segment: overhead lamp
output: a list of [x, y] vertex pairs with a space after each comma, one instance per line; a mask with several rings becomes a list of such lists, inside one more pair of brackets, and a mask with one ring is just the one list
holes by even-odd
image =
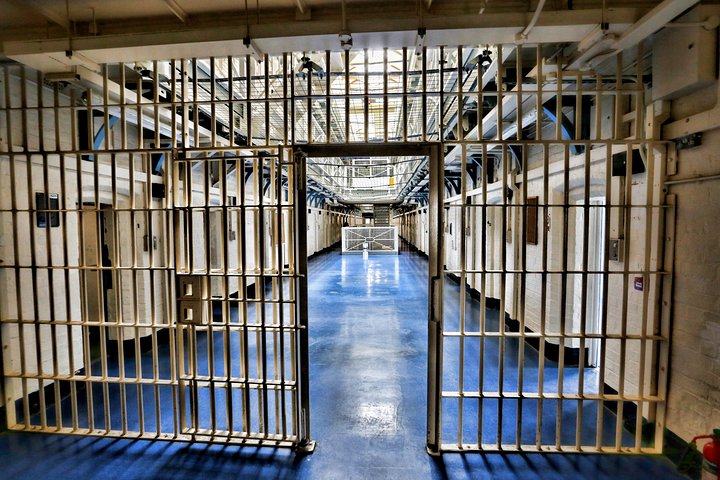
[[296, 67], [296, 73], [300, 75], [302, 78], [306, 78], [306, 75], [311, 75], [314, 71], [320, 79], [324, 78], [325, 73], [323, 68], [319, 65], [311, 60], [309, 56], [302, 56], [300, 62]]
[[252, 39], [248, 36], [243, 38], [243, 44], [246, 50], [246, 54], [251, 55], [258, 63], [262, 63], [264, 57], [263, 53], [259, 50]]
[[343, 50], [348, 51], [352, 49], [353, 43], [352, 37], [351, 33], [347, 32], [340, 32], [339, 35], [340, 45]]
[[486, 47], [482, 52], [482, 53], [471, 59], [464, 65], [464, 70], [468, 73], [474, 69], [477, 65], [481, 66], [484, 72], [491, 65], [493, 60], [491, 56], [492, 52]]
[[425, 45], [426, 33], [426, 28], [422, 27], [418, 29], [415, 42], [415, 54], [419, 56], [422, 54], [422, 51]]
[[343, 51], [348, 51], [352, 49], [353, 43], [351, 34], [348, 27], [346, 11], [346, 4], [345, 0], [341, 0], [342, 14], [342, 24], [341, 29], [339, 35], [340, 45]]
[[491, 52], [490, 50], [486, 48], [481, 54], [479, 62], [482, 67], [486, 68], [492, 63]]

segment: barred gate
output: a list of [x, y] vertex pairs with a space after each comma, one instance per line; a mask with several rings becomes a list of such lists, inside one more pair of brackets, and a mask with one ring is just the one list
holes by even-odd
[[395, 254], [399, 251], [398, 242], [398, 235], [396, 227], [343, 227], [342, 232], [342, 253], [361, 253], [365, 250], [371, 253], [388, 253]]
[[[260, 63], [248, 56], [144, 62], [137, 70], [126, 64], [108, 64], [64, 85], [19, 65], [3, 64], [1, 113], [6, 141], [0, 144], [1, 303], [5, 406], [10, 429], [143, 438], [193, 439], [304, 446], [309, 443], [305, 222], [306, 182], [339, 203], [358, 190], [364, 203], [410, 200], [429, 211], [429, 312], [428, 447], [431, 452], [488, 450], [655, 452], [662, 450], [668, 355], [672, 234], [672, 199], [663, 194], [665, 146], [658, 139], [660, 113], [644, 103], [646, 58], [640, 46], [634, 58], [594, 72], [567, 71], [547, 63], [556, 47], [531, 44], [407, 49], [299, 52], [265, 56]], [[381, 162], [346, 162], [343, 157], [385, 157]], [[362, 182], [348, 182], [349, 172], [366, 171]], [[322, 146], [322, 161], [307, 161]], [[602, 242], [586, 248], [591, 237]]]
[[[1, 210], [0, 277], [2, 284], [3, 397], [8, 428], [14, 430], [127, 438], [199, 441], [291, 447], [311, 451], [307, 347], [306, 208], [305, 163], [282, 146], [231, 146], [226, 138], [200, 124], [196, 77], [193, 97], [185, 62], [176, 62], [169, 77], [156, 75], [150, 86], [127, 73], [124, 65], [105, 65], [99, 84], [82, 88], [45, 84], [42, 74], [18, 65], [3, 65], [2, 117], [9, 145], [23, 146], [0, 151]], [[173, 92], [171, 102], [160, 101], [161, 92]], [[82, 136], [94, 140], [89, 146], [77, 143]], [[119, 86], [139, 82], [135, 91]], [[194, 147], [207, 142], [215, 147]]]

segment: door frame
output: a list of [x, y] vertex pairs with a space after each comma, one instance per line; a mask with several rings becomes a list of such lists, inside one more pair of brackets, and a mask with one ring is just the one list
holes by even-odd
[[[440, 455], [442, 362], [443, 294], [444, 240], [441, 228], [443, 221], [443, 204], [444, 166], [441, 143], [437, 142], [394, 142], [389, 143], [325, 144], [302, 144], [293, 146], [293, 156], [296, 160], [300, 157], [302, 190], [298, 190], [298, 206], [297, 211], [300, 215], [297, 225], [301, 232], [306, 231], [305, 206], [306, 183], [305, 176], [306, 158], [315, 158], [369, 156], [383, 157], [390, 156], [428, 156], [430, 201], [428, 208], [429, 240], [428, 297], [428, 359], [427, 382], [427, 416], [426, 447], [429, 454]], [[299, 318], [303, 325], [300, 345], [303, 355], [307, 355], [308, 330], [307, 325], [307, 280], [306, 275], [301, 283], [306, 293], [300, 309]], [[301, 385], [307, 385], [309, 362], [306, 358], [301, 361], [300, 377]], [[309, 392], [301, 396], [303, 402], [302, 409], [309, 412]], [[307, 272], [307, 257], [298, 258], [299, 266], [303, 272]], [[306, 247], [306, 240], [303, 236], [299, 241], [300, 248]], [[309, 433], [309, 414], [304, 419], [305, 427]]]

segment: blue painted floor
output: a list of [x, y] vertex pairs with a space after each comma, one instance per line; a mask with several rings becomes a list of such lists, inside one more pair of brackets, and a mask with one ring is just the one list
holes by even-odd
[[[666, 458], [606, 455], [534, 454], [447, 454], [438, 459], [424, 453], [427, 343], [427, 262], [419, 255], [405, 251], [401, 256], [377, 256], [366, 261], [360, 256], [341, 256], [335, 251], [315, 257], [310, 263], [310, 343], [312, 435], [319, 443], [314, 455], [298, 457], [288, 450], [232, 447], [198, 444], [119, 440], [33, 434], [7, 433], [0, 435], [0, 478], [168, 478], [319, 478], [324, 479], [381, 478], [681, 478]], [[558, 412], [562, 417], [561, 434], [564, 443], [574, 444], [578, 402], [564, 402], [560, 411], [557, 404], [544, 406], [542, 429], [544, 438], [554, 438]], [[594, 439], [597, 410], [588, 404], [579, 415], [583, 420], [581, 444]], [[486, 382], [498, 382], [497, 366], [498, 344], [486, 343]], [[501, 437], [504, 442], [514, 442], [517, 432], [513, 406], [505, 406]], [[447, 386], [457, 382], [458, 347], [449, 344], [446, 352]], [[443, 405], [446, 412], [445, 438], [457, 438], [457, 427], [452, 425], [457, 401]], [[482, 432], [490, 437], [497, 434], [497, 416], [484, 411]], [[466, 406], [466, 441], [472, 441], [478, 426], [471, 407]], [[511, 373], [520, 345], [506, 344], [503, 360]], [[546, 364], [546, 389], [558, 388], [552, 362]], [[536, 423], [521, 424], [520, 435], [523, 443], [534, 436]], [[609, 411], [603, 418], [603, 438], [615, 428], [615, 417]], [[524, 346], [525, 366], [538, 364], [535, 351]], [[568, 369], [564, 383], [570, 388], [578, 382], [578, 370]], [[517, 377], [509, 372], [502, 380], [507, 389], [517, 388]], [[539, 379], [529, 374], [521, 385], [534, 389]], [[466, 359], [478, 354], [477, 345], [467, 344]], [[448, 284], [446, 296], [450, 299], [458, 295], [458, 288]], [[466, 387], [476, 380], [477, 371], [467, 372]], [[468, 307], [476, 318], [478, 306], [468, 298]], [[585, 381], [593, 385], [593, 372], [586, 372]], [[524, 405], [523, 410], [536, 412], [531, 405]], [[623, 431], [623, 440], [633, 438]], [[449, 308], [448, 319], [456, 314]]]

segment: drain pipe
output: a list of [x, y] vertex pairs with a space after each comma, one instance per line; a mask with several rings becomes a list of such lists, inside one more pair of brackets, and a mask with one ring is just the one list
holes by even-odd
[[516, 41], [521, 42], [527, 41], [529, 35], [532, 30], [537, 22], [547, 0], [539, 0], [538, 4], [534, 13], [530, 21], [523, 31], [516, 35]]

